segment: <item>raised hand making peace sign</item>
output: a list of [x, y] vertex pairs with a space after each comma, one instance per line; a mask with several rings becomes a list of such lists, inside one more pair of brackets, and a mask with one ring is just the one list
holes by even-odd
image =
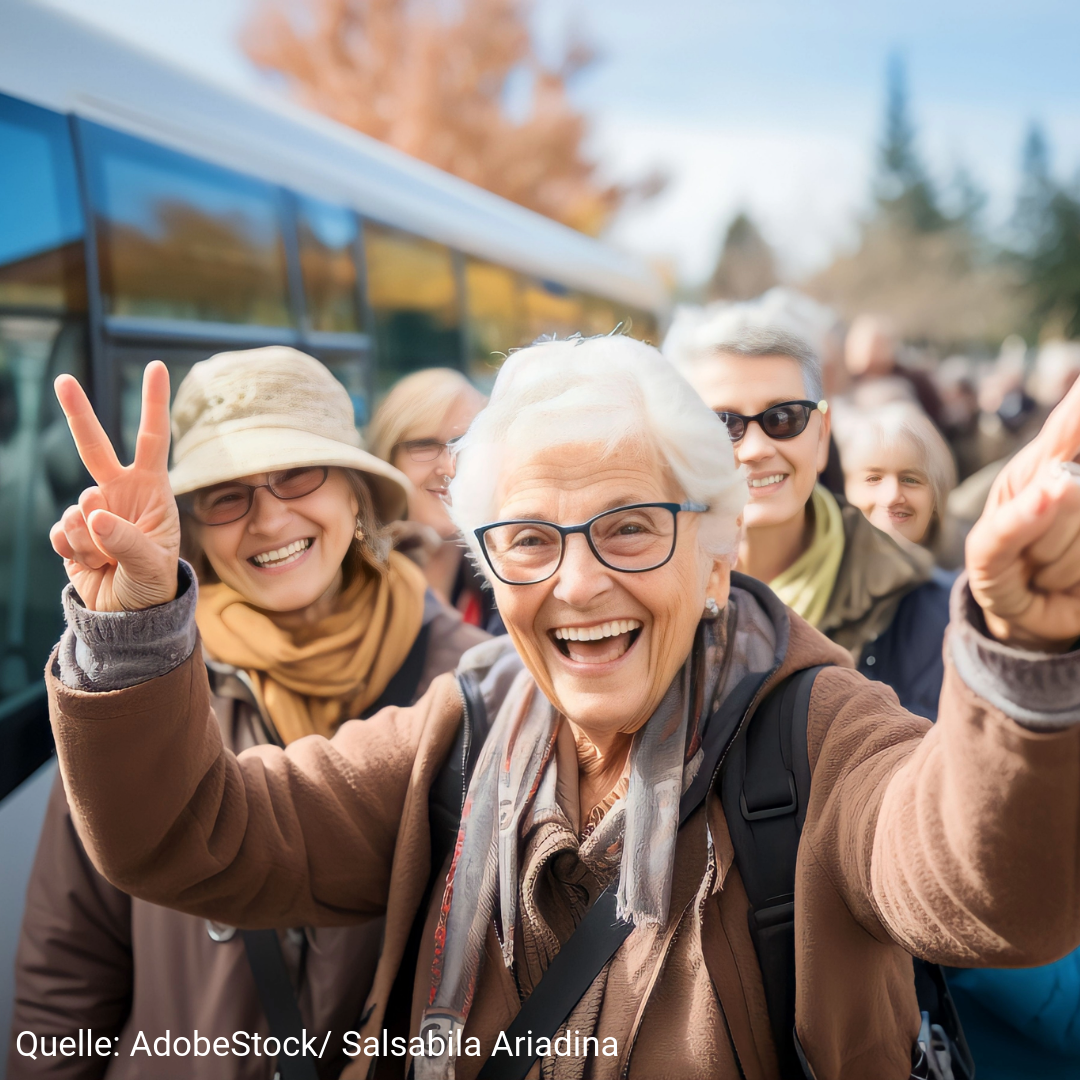
[[82, 387], [71, 375], [61, 375], [54, 386], [83, 462], [96, 484], [82, 492], [78, 504], [68, 508], [49, 534], [53, 547], [63, 557], [68, 577], [88, 609], [99, 611], [139, 610], [172, 600], [176, 596], [180, 535], [179, 516], [167, 473], [170, 438], [169, 373], [164, 364], [157, 360], [145, 368], [142, 392], [142, 412], [133, 465], [122, 466]]
[[966, 561], [972, 593], [984, 612], [988, 630], [1001, 641], [1030, 649], [1062, 652], [1080, 637], [1080, 468], [1073, 463], [1080, 451], [1080, 382], [1076, 383], [1048, 418], [1038, 436], [1007, 464], [993, 486], [983, 513], [969, 535], [966, 546]]

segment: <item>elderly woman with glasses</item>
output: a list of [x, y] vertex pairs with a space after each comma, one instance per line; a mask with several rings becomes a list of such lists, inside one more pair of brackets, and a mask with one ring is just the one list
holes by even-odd
[[[177, 546], [160, 542], [146, 511], [165, 488], [163, 372], [151, 368], [140, 473], [108, 464], [110, 485], [88, 525], [146, 599], [123, 612], [81, 608], [47, 671], [62, 771], [93, 859], [121, 886], [160, 903], [249, 927], [387, 919], [378, 971], [350, 1044], [358, 1057], [346, 1075], [404, 1074], [409, 1051], [417, 1077], [542, 1076], [777, 1079], [801, 1055], [817, 1078], [907, 1078], [922, 1027], [910, 953], [945, 962], [1035, 964], [1066, 953], [1080, 938], [1080, 664], [1067, 651], [1080, 632], [1079, 486], [1068, 463], [1080, 448], [1080, 388], [1049, 421], [1041, 437], [1010, 463], [969, 543], [969, 577], [957, 588], [940, 722], [935, 727], [903, 710], [890, 690], [853, 672], [849, 655], [784, 607], [763, 584], [731, 572], [746, 491], [723, 424], [652, 347], [617, 337], [539, 344], [512, 354], [459, 449], [452, 512], [490, 577], [515, 651], [498, 641], [475, 648], [412, 709], [391, 709], [323, 738], [231, 755], [209, 717], [203, 665], [191, 656], [193, 585], [177, 568]], [[756, 950], [770, 924], [749, 920], [751, 882], [769, 868], [736, 837], [761, 817], [801, 831], [793, 888], [770, 902], [794, 921], [793, 1025], [777, 1024]], [[789, 781], [780, 797], [719, 781], [746, 746], [769, 743], [770, 691], [793, 673], [824, 664], [785, 751]], [[60, 394], [92, 473], [112, 460], [83, 400], [68, 381]], [[433, 854], [440, 789], [448, 768], [462, 799], [459, 832], [444, 863]], [[412, 1038], [395, 1043], [386, 1033], [403, 1022]], [[394, 989], [412, 985], [411, 1006]]]
[[[417, 700], [435, 676], [453, 669], [462, 653], [486, 637], [433, 596], [420, 570], [384, 542], [381, 524], [402, 514], [411, 484], [400, 472], [360, 448], [350, 396], [323, 364], [291, 348], [224, 353], [195, 365], [179, 387], [172, 410], [173, 468], [166, 484], [159, 473], [146, 483], [147, 438], [127, 474], [93, 457], [100, 487], [89, 490], [55, 535], [79, 596], [89, 607], [131, 609], [166, 599], [167, 592], [146, 592], [95, 543], [119, 482], [130, 476], [158, 501], [143, 510], [153, 551], [174, 551], [179, 527], [182, 549], [195, 568], [199, 591], [195, 614], [214, 721], [229, 749], [290, 745], [308, 735], [332, 736], [342, 720]], [[301, 1022], [321, 1039], [330, 1031], [326, 1062], [344, 1058], [340, 1031], [356, 1020], [374, 972], [382, 924], [252, 935], [130, 898], [93, 873], [73, 831], [61, 788], [55, 790], [31, 884], [17, 966], [16, 1028], [63, 1034], [88, 1029], [119, 1042], [107, 1067], [71, 1059], [63, 1076], [146, 1077], [147, 1064], [130, 1053], [141, 1031], [221, 1028], [271, 1035], [264, 1003], [282, 992], [265, 974], [276, 963], [295, 979]], [[13, 1055], [6, 1073], [12, 1080], [55, 1072], [55, 1060]], [[199, 1065], [200, 1080], [236, 1078], [236, 1062], [214, 1056]], [[245, 1078], [270, 1080], [275, 1073], [273, 1057], [247, 1063]]]

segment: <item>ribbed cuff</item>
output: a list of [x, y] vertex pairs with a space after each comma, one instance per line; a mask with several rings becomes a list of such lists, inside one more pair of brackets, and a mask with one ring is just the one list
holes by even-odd
[[1049, 654], [1029, 651], [1006, 645], [992, 638], [986, 629], [983, 613], [971, 593], [966, 572], [957, 579], [952, 591], [949, 645], [953, 662], [963, 681], [982, 698], [1022, 725], [1034, 729], [1063, 728], [1080, 722], [1080, 652]]
[[91, 692], [120, 690], [166, 674], [184, 662], [194, 650], [197, 636], [195, 613], [198, 591], [194, 573], [189, 564], [181, 560], [178, 569], [178, 593], [173, 601], [140, 611], [120, 612], [97, 612], [88, 610], [70, 583], [63, 591], [62, 598], [67, 627], [60, 641], [57, 659], [57, 676], [70, 689]]

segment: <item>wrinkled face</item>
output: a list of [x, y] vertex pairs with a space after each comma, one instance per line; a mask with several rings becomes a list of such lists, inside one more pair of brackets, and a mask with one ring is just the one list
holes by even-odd
[[[728, 599], [729, 565], [705, 555], [698, 544], [699, 515], [683, 511], [678, 516], [676, 546], [672, 559], [661, 567], [637, 574], [609, 570], [594, 557], [583, 534], [567, 538], [563, 561], [552, 578], [530, 586], [493, 582], [499, 611], [518, 650], [546, 697], [595, 741], [620, 732], [634, 732], [648, 720], [687, 656], [708, 595], [723, 607]], [[539, 519], [565, 525], [581, 523], [606, 510], [637, 502], [681, 502], [683, 497], [655, 460], [626, 444], [615, 450], [593, 443], [573, 443], [526, 455], [508, 449], [496, 495], [496, 520]]]
[[[267, 611], [297, 612], [341, 587], [342, 563], [355, 537], [358, 502], [343, 469], [331, 468], [325, 482], [313, 492], [298, 499], [280, 500], [264, 487], [256, 491], [250, 511], [242, 519], [225, 525], [209, 526], [195, 523], [196, 537], [219, 579], [240, 593], [250, 604]], [[239, 477], [242, 484], [259, 485], [267, 483], [267, 473]]]
[[[433, 527], [444, 541], [453, 537], [458, 533], [446, 510], [447, 486], [454, 475], [454, 464], [449, 450], [442, 448], [433, 459], [421, 460], [429, 455], [420, 448], [412, 452], [408, 448], [400, 446], [394, 451], [392, 464], [407, 475], [416, 490], [409, 495], [408, 508], [409, 519]], [[459, 395], [450, 408], [437, 431], [410, 434], [409, 443], [426, 442], [434, 449], [436, 444], [445, 444], [464, 434], [483, 405], [483, 399], [478, 395]]]
[[900, 437], [891, 441], [891, 446], [867, 444], [851, 448], [845, 455], [845, 491], [848, 501], [860, 509], [872, 524], [884, 531], [899, 535], [914, 543], [921, 543], [926, 536], [934, 510], [934, 498], [928, 475], [922, 466], [918, 450], [909, 439]]
[[[775, 440], [766, 435], [758, 423], [750, 423], [743, 438], [733, 445], [736, 461], [743, 469], [749, 485], [749, 499], [743, 515], [747, 529], [780, 525], [803, 515], [820, 472], [824, 469], [828, 459], [829, 417], [815, 409], [804, 432], [791, 439]], [[744, 357], [722, 354], [710, 360], [695, 377], [695, 388], [711, 408], [753, 416], [778, 403], [808, 399], [798, 361], [785, 356]]]

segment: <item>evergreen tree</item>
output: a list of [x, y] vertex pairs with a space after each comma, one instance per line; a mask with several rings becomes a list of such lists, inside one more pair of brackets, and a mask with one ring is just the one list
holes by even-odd
[[1044, 214], [1043, 226], [1027, 260], [1027, 279], [1035, 298], [1034, 315], [1044, 324], [1048, 322], [1052, 330], [1071, 338], [1080, 338], [1080, 200], [1075, 193], [1060, 189], [1050, 195]]
[[1012, 224], [1016, 237], [1016, 245], [1020, 251], [1030, 253], [1040, 241], [1040, 236], [1047, 224], [1047, 216], [1054, 193], [1054, 185], [1050, 170], [1050, 154], [1047, 140], [1041, 125], [1033, 121], [1027, 130], [1021, 154], [1021, 179]]
[[706, 287], [707, 300], [752, 300], [778, 283], [772, 250], [754, 223], [745, 212], [740, 212], [732, 221], [727, 230], [717, 265]]
[[949, 220], [939, 208], [935, 191], [917, 152], [914, 128], [910, 118], [904, 66], [899, 56], [890, 57], [887, 73], [887, 93], [885, 133], [880, 149], [879, 174], [876, 189], [877, 202], [882, 212], [892, 223], [917, 232], [932, 232], [948, 226]]

